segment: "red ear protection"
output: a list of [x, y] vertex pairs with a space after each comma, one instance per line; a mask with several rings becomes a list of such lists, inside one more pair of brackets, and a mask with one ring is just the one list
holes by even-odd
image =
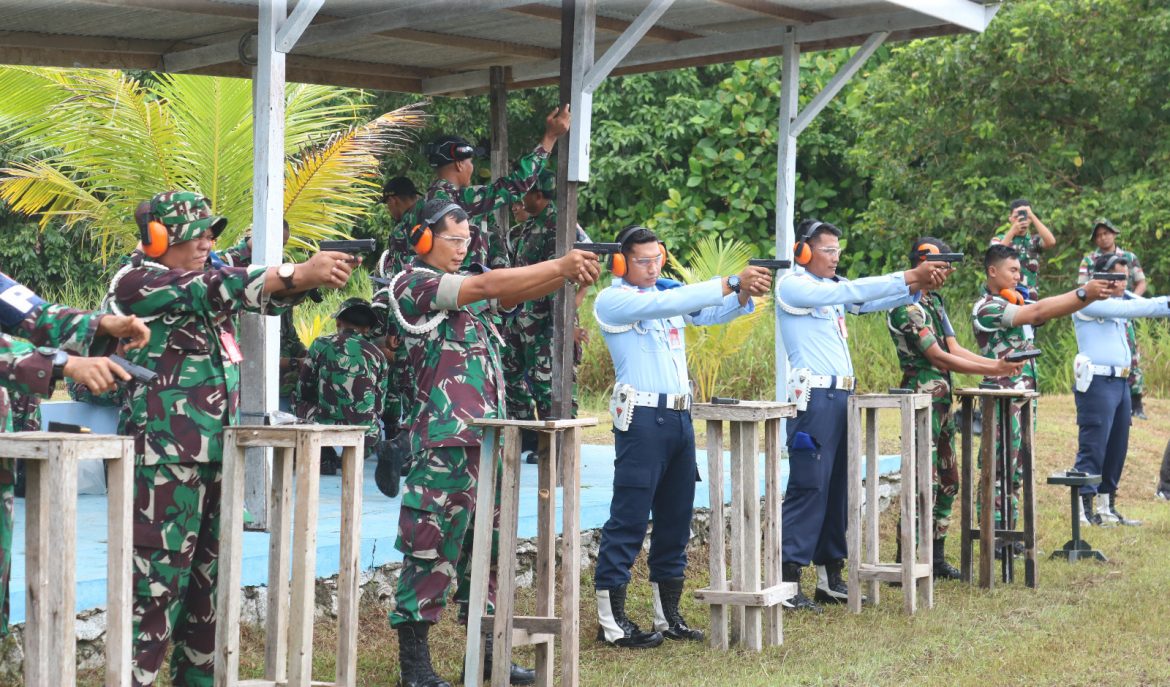
[[813, 221], [801, 236], [794, 246], [793, 253], [793, 260], [799, 265], [804, 266], [810, 263], [813, 256], [813, 250], [808, 241], [811, 236], [823, 223], [819, 221]]
[[408, 238], [416, 254], [421, 255], [427, 255], [434, 247], [434, 236], [432, 229], [439, 220], [454, 210], [463, 209], [458, 204], [449, 203], [430, 217], [423, 219], [422, 223], [418, 224], [411, 228]]
[[141, 229], [140, 236], [144, 254], [152, 258], [157, 258], [163, 255], [167, 251], [169, 242], [166, 226], [160, 221], [153, 219]]
[[1019, 293], [1016, 289], [1001, 289], [999, 295], [1013, 305], [1024, 305], [1025, 301], [1023, 295]]

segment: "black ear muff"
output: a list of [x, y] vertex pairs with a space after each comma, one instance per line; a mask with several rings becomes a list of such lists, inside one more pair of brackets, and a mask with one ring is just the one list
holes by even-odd
[[168, 235], [166, 227], [162, 222], [153, 219], [141, 229], [140, 237], [144, 254], [152, 258], [157, 258], [163, 255], [168, 249]]
[[813, 250], [808, 241], [812, 235], [823, 223], [819, 221], [813, 221], [799, 238], [793, 249], [793, 260], [799, 265], [804, 266], [810, 263], [813, 256]]

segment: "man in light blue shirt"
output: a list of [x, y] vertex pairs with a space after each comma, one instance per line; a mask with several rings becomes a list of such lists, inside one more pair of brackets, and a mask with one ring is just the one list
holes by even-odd
[[847, 403], [856, 383], [847, 340], [846, 312], [857, 314], [885, 310], [917, 301], [921, 289], [938, 287], [945, 277], [945, 263], [923, 262], [911, 270], [851, 281], [835, 276], [841, 252], [839, 241], [842, 232], [831, 224], [807, 219], [798, 226], [794, 260], [799, 266], [779, 280], [776, 287], [777, 315], [791, 370], [789, 385], [790, 400], [798, 404], [798, 416], [786, 424], [790, 471], [783, 506], [782, 579], [798, 585], [798, 592], [785, 605], [804, 610], [820, 611], [819, 605], [799, 591], [801, 569], [811, 562], [819, 566], [815, 600], [830, 603], [845, 603], [848, 591], [840, 576], [846, 555], [847, 489]]
[[[1102, 475], [1100, 484], [1081, 486], [1082, 519], [1093, 525], [1113, 524], [1140, 525], [1140, 521], [1125, 518], [1116, 508], [1116, 492], [1126, 458], [1131, 420], [1131, 397], [1127, 383], [1132, 357], [1127, 330], [1128, 320], [1139, 317], [1170, 317], [1170, 308], [1166, 297], [1144, 299], [1125, 290], [1126, 281], [1111, 282], [1113, 297], [1092, 303], [1073, 315], [1079, 353], [1074, 362], [1075, 390], [1079, 436], [1075, 468], [1083, 472]], [[1126, 257], [1119, 252], [1097, 257], [1092, 266], [1093, 273], [1113, 272], [1127, 276], [1129, 265]], [[1094, 512], [1094, 495], [1098, 504]]]
[[[599, 618], [598, 640], [617, 647], [653, 648], [664, 639], [702, 641], [703, 632], [689, 627], [677, 609], [683, 589], [697, 472], [684, 332], [685, 326], [720, 324], [754, 310], [752, 296], [766, 295], [771, 287], [771, 272], [760, 267], [748, 267], [738, 274], [686, 286], [660, 278], [667, 251], [652, 231], [634, 225], [617, 234], [623, 251], [613, 257], [614, 283], [598, 295], [593, 310], [614, 363], [616, 380], [611, 406], [614, 422], [616, 456], [610, 517], [603, 529], [594, 578]], [[644, 632], [626, 616], [624, 607], [631, 566], [642, 547], [651, 513], [654, 521], [648, 558], [655, 610], [654, 631]]]

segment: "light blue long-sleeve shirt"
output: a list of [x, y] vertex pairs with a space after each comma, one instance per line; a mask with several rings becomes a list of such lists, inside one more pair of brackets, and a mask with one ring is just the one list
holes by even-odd
[[1127, 291], [1125, 296], [1093, 302], [1072, 316], [1080, 353], [1090, 358], [1093, 364], [1127, 368], [1133, 360], [1126, 333], [1127, 320], [1140, 317], [1170, 317], [1170, 307], [1167, 297], [1141, 298]]
[[902, 272], [850, 281], [843, 278], [832, 279], [817, 277], [799, 267], [778, 281], [776, 291], [780, 327], [790, 366], [794, 369], [805, 368], [818, 375], [852, 376], [854, 372], [847, 342], [846, 312], [858, 314], [889, 309], [918, 301], [919, 295], [910, 293]]
[[[636, 287], [616, 277], [610, 287], [602, 291], [596, 299], [594, 310], [613, 361], [617, 383], [631, 385], [639, 391], [666, 394], [686, 394], [691, 392], [686, 362], [684, 328], [688, 325], [708, 325], [725, 323], [742, 314], [753, 312], [755, 304], [749, 299], [747, 306], [740, 306], [737, 294], [722, 295], [722, 280], [716, 279], [666, 290]], [[605, 331], [626, 326], [630, 328], [620, 332]]]

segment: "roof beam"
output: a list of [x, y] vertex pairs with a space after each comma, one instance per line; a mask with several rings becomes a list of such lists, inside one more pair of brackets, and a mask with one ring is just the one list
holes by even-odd
[[[508, 11], [533, 17], [550, 20], [559, 23], [561, 19], [559, 8], [540, 4], [528, 4], [511, 8]], [[655, 26], [646, 33], [647, 38], [668, 42], [677, 42], [701, 37], [701, 35], [685, 31]], [[598, 15], [596, 19], [596, 28], [619, 34], [624, 33], [631, 23], [620, 19]]]
[[84, 2], [123, 8], [139, 8], [148, 9], [164, 12], [175, 12], [208, 16], [229, 17], [256, 21], [258, 16], [258, 8], [255, 4], [251, 5], [229, 4], [207, 0], [172, 0], [164, 5], [157, 0], [83, 0]]
[[829, 16], [822, 14], [775, 4], [766, 0], [714, 0], [719, 3], [789, 22], [806, 24], [832, 19]]
[[[301, 46], [333, 42], [383, 31], [407, 28], [420, 16], [434, 16], [449, 12], [459, 12], [461, 16], [503, 9], [522, 4], [524, 0], [428, 0], [368, 14], [307, 27], [297, 44]], [[226, 41], [218, 43], [164, 55], [163, 61], [167, 72], [189, 71], [201, 67], [232, 61], [237, 57], [239, 41]]]
[[889, 36], [889, 32], [873, 33], [850, 58], [834, 75], [821, 91], [814, 96], [799, 113], [791, 125], [791, 136], [798, 136], [824, 108], [842, 89]]
[[674, 0], [652, 0], [631, 24], [593, 65], [583, 77], [582, 90], [592, 94], [603, 80], [638, 43], [655, 23], [673, 4]]
[[453, 34], [447, 34], [409, 29], [397, 29], [395, 30], [376, 32], [374, 35], [419, 43], [463, 48], [497, 54], [544, 59], [556, 59], [559, 54], [558, 50], [541, 46], [485, 39]]
[[998, 10], [1000, 5], [986, 5], [969, 0], [887, 0], [892, 4], [957, 25], [974, 32], [983, 32]]
[[[713, 56], [774, 49], [774, 54], [779, 52], [784, 33], [772, 27], [738, 34], [703, 37], [669, 44], [648, 45], [635, 48], [619, 63], [618, 69], [698, 59]], [[901, 31], [937, 27], [946, 23], [916, 12], [902, 11], [888, 14], [832, 20], [794, 28], [795, 41], [800, 44], [825, 42], [858, 38], [879, 32], [891, 33]], [[428, 95], [458, 92], [486, 88], [488, 84], [488, 71], [480, 71], [423, 79], [423, 92]], [[559, 74], [559, 61], [550, 61], [512, 67], [513, 80], [517, 82], [536, 81]], [[843, 45], [852, 44], [844, 40]]]
[[78, 36], [29, 32], [0, 31], [0, 46], [19, 48], [46, 48], [93, 51], [106, 51], [112, 53], [153, 55], [155, 59], [166, 50], [174, 47], [174, 41], [119, 38], [92, 36]]
[[293, 11], [288, 16], [280, 26], [275, 38], [275, 50], [282, 53], [289, 53], [312, 21], [323, 4], [325, 0], [300, 0]]

